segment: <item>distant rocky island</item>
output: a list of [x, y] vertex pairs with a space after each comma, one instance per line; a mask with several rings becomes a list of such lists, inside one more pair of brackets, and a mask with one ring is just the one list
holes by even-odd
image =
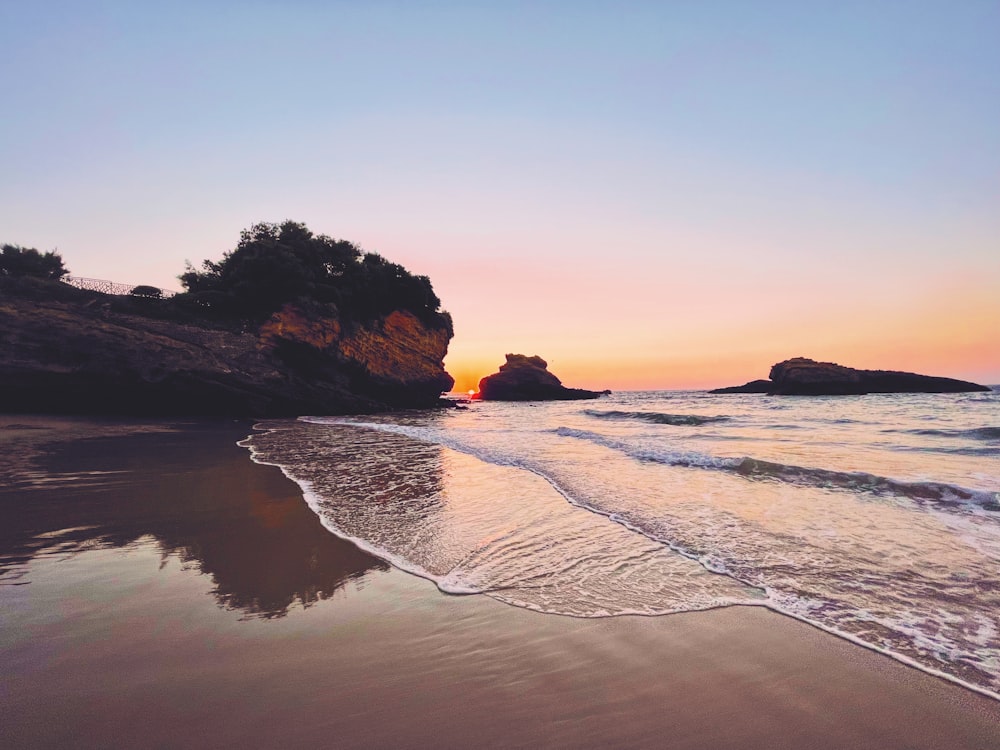
[[442, 366], [453, 328], [427, 278], [415, 275], [375, 254], [366, 254], [350, 243], [314, 234], [300, 223], [279, 224], [259, 224], [242, 233], [240, 244], [219, 262], [205, 261], [200, 270], [191, 268], [181, 277], [186, 292], [167, 298], [153, 287], [136, 287], [131, 294], [117, 296], [76, 289], [58, 280], [66, 273], [58, 256], [6, 245], [0, 262], [0, 411], [83, 414], [274, 416], [359, 413], [434, 406], [454, 382]]
[[808, 358], [798, 357], [777, 363], [771, 368], [768, 380], [754, 380], [743, 385], [716, 389], [708, 392], [715, 394], [748, 393], [759, 393], [773, 395], [860, 395], [874, 393], [951, 393], [989, 391], [989, 387], [956, 379], [923, 375], [906, 372], [882, 370], [861, 370], [826, 362], [818, 362]]
[[569, 388], [563, 386], [559, 378], [548, 371], [546, 361], [540, 357], [508, 353], [505, 364], [501, 365], [498, 372], [481, 379], [475, 399], [502, 401], [580, 400], [597, 398], [611, 392]]

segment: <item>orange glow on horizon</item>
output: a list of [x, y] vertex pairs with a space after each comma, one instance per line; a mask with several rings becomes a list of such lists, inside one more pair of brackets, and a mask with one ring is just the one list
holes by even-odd
[[[921, 325], [922, 321], [913, 321], [908, 331], [901, 325], [875, 332], [860, 325], [854, 336], [841, 331], [773, 331], [767, 340], [748, 347], [746, 340], [718, 339], [708, 345], [677, 348], [675, 354], [623, 351], [598, 356], [591, 341], [584, 352], [565, 351], [546, 356], [547, 351], [539, 347], [538, 354], [549, 361], [549, 369], [568, 387], [620, 390], [705, 389], [738, 384], [767, 377], [772, 364], [798, 355], [861, 369], [886, 369], [957, 378], [985, 384], [1000, 383], [1000, 340], [986, 325], [957, 327]], [[503, 359], [503, 352], [486, 360], [474, 355], [466, 359], [456, 350], [445, 364], [456, 381], [454, 392], [477, 391], [482, 374], [496, 372]]]
[[477, 389], [481, 376], [497, 371], [508, 351], [543, 357], [565, 386], [602, 390], [706, 389], [743, 383], [767, 376], [773, 363], [800, 356], [856, 368], [899, 370], [989, 384], [1000, 383], [1000, 298], [981, 280], [957, 279], [941, 280], [931, 288], [896, 288], [889, 294], [831, 307], [786, 298], [787, 307], [770, 308], [759, 292], [744, 294], [737, 307], [746, 314], [724, 318], [685, 317], [666, 307], [620, 318], [571, 316], [566, 312], [580, 309], [565, 301], [550, 311], [536, 310], [522, 316], [508, 315], [500, 322], [491, 317], [473, 321], [468, 328], [478, 335], [467, 336], [460, 325], [444, 365], [456, 381], [455, 392]]
[[445, 367], [455, 380], [451, 393], [473, 395], [479, 391], [479, 383], [485, 373], [497, 372], [498, 364], [480, 364], [476, 362], [469, 363], [459, 360], [455, 362], [446, 361]]

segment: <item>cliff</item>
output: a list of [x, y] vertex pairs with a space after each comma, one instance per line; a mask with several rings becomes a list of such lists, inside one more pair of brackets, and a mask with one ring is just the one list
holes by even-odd
[[506, 364], [501, 365], [498, 372], [481, 379], [477, 399], [488, 400], [515, 401], [593, 399], [610, 392], [600, 392], [564, 387], [559, 379], [547, 370], [547, 362], [540, 357], [517, 354], [506, 354]]
[[771, 369], [768, 380], [756, 380], [741, 386], [716, 389], [709, 392], [714, 394], [735, 393], [767, 393], [773, 395], [859, 395], [873, 393], [947, 393], [989, 391], [988, 387], [965, 381], [898, 371], [874, 370], [861, 370], [825, 362], [817, 362], [809, 358], [797, 357], [775, 364]]
[[285, 305], [260, 325], [244, 329], [175, 312], [162, 300], [129, 300], [73, 289], [57, 282], [0, 278], [0, 412], [264, 416], [355, 413], [433, 406], [454, 383], [442, 366], [451, 336], [446, 320], [423, 322], [411, 312], [396, 310], [363, 324], [344, 326], [331, 305], [307, 311], [293, 304]]

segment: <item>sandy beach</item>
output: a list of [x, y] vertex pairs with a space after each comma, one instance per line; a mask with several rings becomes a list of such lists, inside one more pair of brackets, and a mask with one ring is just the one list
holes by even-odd
[[304, 502], [299, 488], [273, 467], [254, 464], [237, 442], [252, 426], [241, 422], [144, 423], [0, 416], [0, 745], [6, 748], [89, 747], [339, 747], [993, 748], [1000, 746], [1000, 703], [758, 606], [668, 616], [579, 619], [533, 613], [480, 596], [444, 596], [432, 583], [399, 571], [327, 532]]

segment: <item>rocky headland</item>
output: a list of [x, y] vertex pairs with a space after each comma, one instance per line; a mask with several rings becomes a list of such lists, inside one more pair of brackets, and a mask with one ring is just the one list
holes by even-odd
[[861, 370], [826, 362], [818, 362], [808, 358], [798, 357], [777, 363], [771, 368], [768, 380], [755, 380], [743, 385], [716, 389], [709, 392], [716, 394], [743, 393], [764, 393], [772, 395], [860, 395], [874, 393], [951, 393], [989, 391], [987, 386], [951, 378], [930, 376], [906, 372], [882, 370]]
[[498, 372], [480, 379], [479, 391], [474, 398], [484, 400], [511, 401], [570, 400], [595, 399], [611, 391], [595, 391], [564, 387], [559, 378], [547, 370], [547, 363], [542, 357], [507, 353], [505, 364], [501, 365]]
[[[380, 258], [360, 255], [352, 246], [342, 249], [327, 238], [302, 234], [304, 227], [290, 223], [280, 226], [262, 225], [220, 264], [206, 264], [206, 272], [190, 271], [189, 293], [166, 299], [132, 295], [109, 295], [74, 288], [57, 280], [0, 274], [0, 412], [81, 414], [257, 417], [359, 413], [434, 406], [454, 382], [442, 366], [452, 334], [451, 317], [441, 311], [426, 278], [408, 276], [403, 269]], [[263, 256], [250, 253], [271, 236], [306, 258], [321, 251], [322, 270], [293, 286], [270, 268], [240, 269]], [[288, 290], [289, 301], [263, 295], [275, 288]], [[261, 282], [260, 290], [240, 296], [248, 280]], [[243, 285], [226, 287], [228, 273]], [[306, 239], [292, 246], [296, 231]]]

